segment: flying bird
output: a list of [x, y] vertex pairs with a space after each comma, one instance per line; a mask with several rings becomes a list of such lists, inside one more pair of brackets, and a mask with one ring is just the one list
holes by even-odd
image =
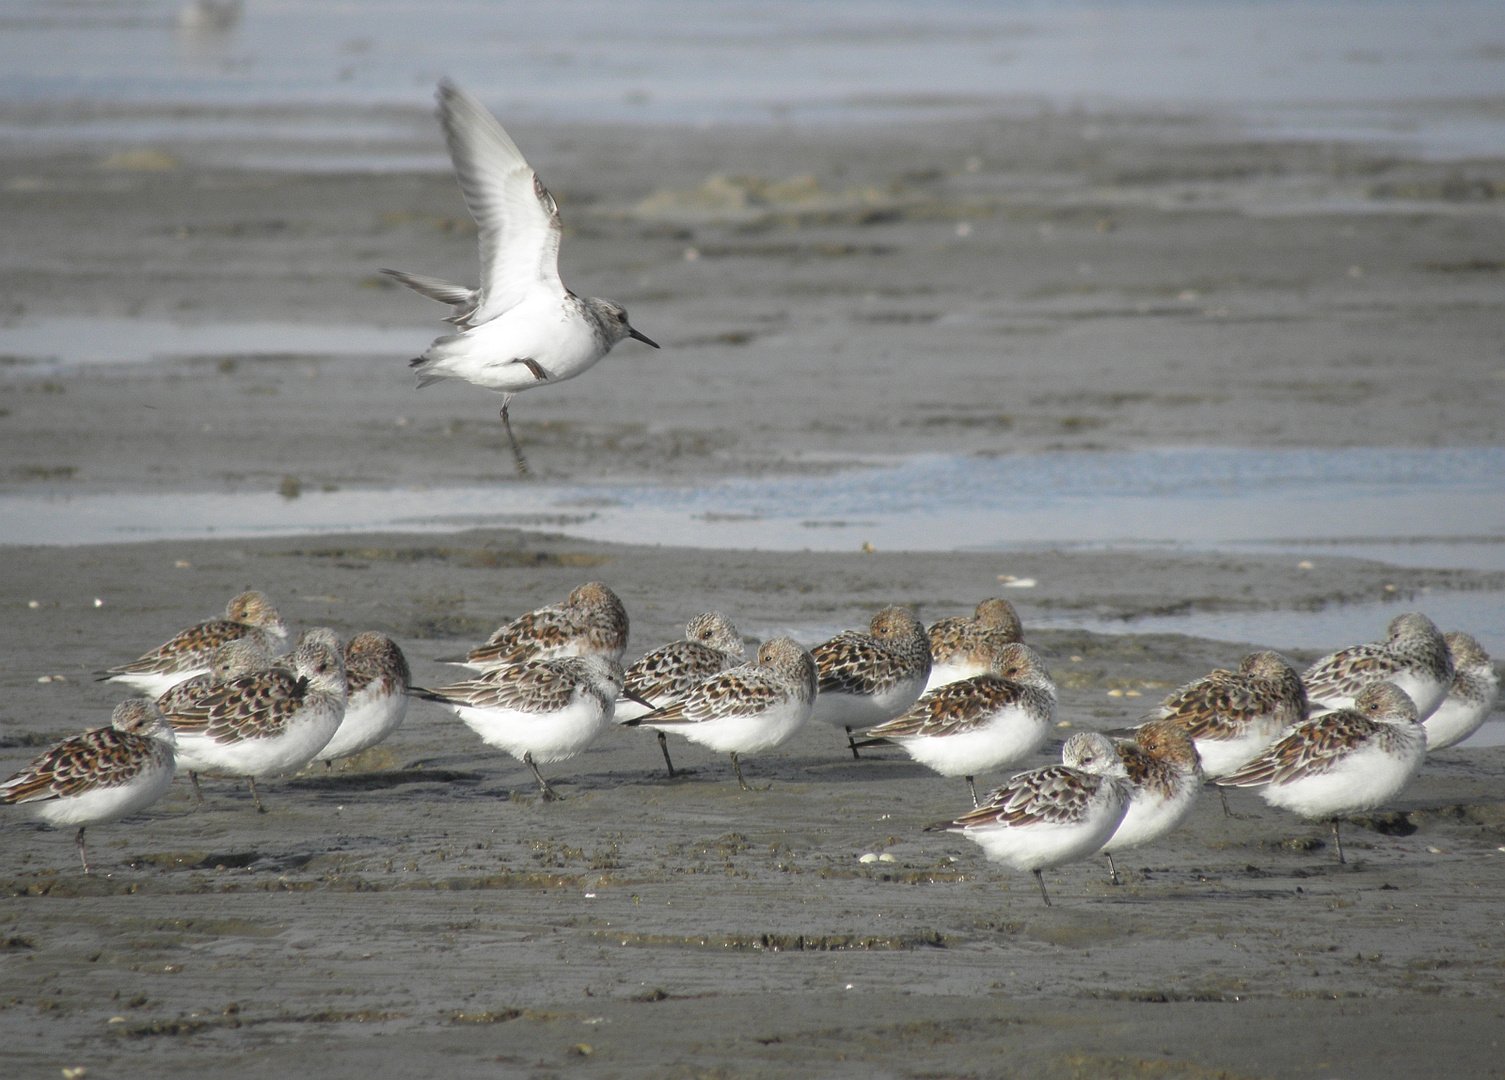
[[418, 389], [445, 379], [460, 379], [504, 395], [500, 414], [520, 476], [528, 473], [528, 464], [510, 426], [509, 406], [514, 396], [525, 390], [573, 378], [591, 368], [616, 344], [629, 336], [655, 348], [660, 346], [631, 326], [625, 309], [611, 300], [577, 296], [562, 284], [557, 266], [562, 227], [555, 201], [504, 129], [478, 100], [446, 80], [438, 87], [438, 114], [464, 200], [478, 227], [481, 283], [476, 289], [435, 278], [384, 269], [385, 275], [453, 309], [448, 319], [460, 332], [440, 337], [409, 364], [416, 369]]

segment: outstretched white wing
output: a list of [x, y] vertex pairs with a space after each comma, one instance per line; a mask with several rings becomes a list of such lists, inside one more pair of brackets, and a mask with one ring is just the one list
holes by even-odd
[[557, 206], [507, 133], [479, 101], [446, 80], [438, 89], [440, 119], [464, 199], [478, 226], [482, 301], [466, 320], [474, 326], [498, 317], [541, 286], [563, 297], [566, 292], [558, 274], [558, 253], [561, 235]]

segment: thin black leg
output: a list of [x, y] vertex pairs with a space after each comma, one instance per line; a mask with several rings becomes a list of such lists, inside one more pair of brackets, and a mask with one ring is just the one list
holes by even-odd
[[667, 740], [664, 731], [658, 731], [657, 736], [658, 742], [666, 764], [669, 778], [674, 779], [676, 775], [667, 747]]
[[1117, 874], [1113, 858], [1111, 852], [1104, 852], [1107, 858], [1110, 871], [1110, 883], [1116, 886], [1120, 884], [1120, 880]]
[[254, 777], [249, 777], [248, 780], [250, 792], [254, 802], [257, 812], [263, 814], [268, 813], [261, 802], [255, 784]]
[[854, 760], [860, 760], [860, 755], [852, 733], [852, 728], [848, 725], [845, 729], [848, 737], [849, 747], [853, 756]]
[[534, 762], [530, 752], [526, 752], [523, 759], [533, 773], [540, 786], [542, 798], [546, 801], [554, 801], [564, 798], [556, 793], [541, 775]]
[[504, 400], [504, 404], [500, 411], [500, 417], [503, 423], [514, 456], [516, 472], [521, 476], [529, 476], [529, 466], [510, 425], [510, 394]]
[[1041, 869], [1035, 869], [1033, 873], [1038, 885], [1040, 893], [1044, 902], [1047, 907], [1051, 906], [1051, 902], [1046, 889]]
[[973, 776], [966, 776], [966, 780], [974, 807], [974, 810], [978, 808], [980, 804], [977, 795]]
[[92, 872], [87, 860], [85, 844], [85, 832], [86, 826], [81, 826], [76, 833], [75, 841], [81, 860], [84, 872], [87, 876]]
[[188, 774], [193, 787], [196, 800], [196, 806], [202, 807], [204, 801], [196, 772], [190, 770]]
[[1334, 818], [1331, 823], [1333, 836], [1336, 848], [1339, 865], [1347, 863], [1346, 862], [1341, 840], [1339, 819]]
[[739, 784], [744, 791], [748, 791], [752, 790], [745, 780], [742, 773], [738, 756], [734, 751], [730, 755]]

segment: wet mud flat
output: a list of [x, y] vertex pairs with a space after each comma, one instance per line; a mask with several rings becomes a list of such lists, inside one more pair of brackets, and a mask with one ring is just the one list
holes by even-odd
[[[615, 298], [664, 351], [624, 342], [588, 377], [522, 397], [511, 411], [538, 476], [550, 479], [707, 477], [836, 467], [872, 455], [1193, 446], [1462, 446], [1500, 443], [1505, 384], [1499, 377], [1505, 167], [1498, 159], [1427, 163], [1363, 145], [1260, 140], [1204, 118], [1049, 114], [1029, 118], [827, 129], [515, 127], [514, 133], [562, 204], [564, 280], [579, 293]], [[444, 330], [442, 309], [378, 275], [384, 265], [471, 282], [476, 272], [475, 232], [449, 173], [324, 173], [226, 166], [202, 145], [164, 141], [59, 150], [47, 143], [0, 145], [0, 322], [54, 327], [52, 343], [0, 352], [0, 483], [12, 490], [219, 489], [493, 483], [513, 480], [493, 396], [454, 384], [414, 393], [405, 351], [287, 345], [299, 326], [368, 334], [410, 327], [413, 351]], [[146, 363], [52, 364], [103, 331], [90, 319], [133, 319], [199, 327], [271, 325], [274, 331]], [[415, 149], [444, 161], [436, 125], [414, 113]]]
[[[1400, 803], [1345, 827], [1349, 866], [1334, 864], [1327, 834], [1235, 791], [1231, 819], [1208, 797], [1178, 834], [1124, 859], [1126, 883], [1114, 888], [1096, 861], [1047, 874], [1056, 906], [1044, 908], [1029, 878], [990, 866], [967, 840], [922, 828], [966, 809], [966, 789], [885, 750], [853, 762], [836, 731], [812, 726], [779, 752], [746, 763], [754, 792], [739, 791], [726, 760], [671, 739], [683, 777], [669, 782], [651, 735], [617, 730], [576, 760], [544, 769], [567, 799], [543, 805], [523, 766], [487, 748], [444, 711], [417, 701], [396, 737], [345, 767], [265, 783], [266, 816], [257, 816], [242, 783], [210, 779], [201, 811], [182, 782], [147, 815], [90, 831], [95, 876], [80, 875], [68, 832], [41, 830], [11, 811], [0, 822], [0, 1031], [10, 1075], [264, 1074], [526, 1076], [890, 1076], [1201, 1077], [1493, 1075], [1505, 1002], [1505, 957], [1498, 900], [1505, 873], [1505, 747], [1438, 753]], [[496, 623], [592, 577], [612, 583], [635, 619], [629, 659], [673, 635], [695, 610], [721, 608], [754, 636], [861, 624], [883, 602], [913, 603], [926, 619], [967, 609], [1006, 573], [1038, 579], [1018, 596], [1024, 620], [1071, 606], [1122, 616], [1237, 602], [1295, 609], [1391, 594], [1398, 609], [1425, 605], [1426, 589], [1499, 588], [1494, 574], [1413, 570], [1336, 558], [1298, 574], [1288, 559], [1109, 552], [933, 555], [714, 552], [595, 544], [535, 534], [484, 530], [450, 537], [374, 536], [6, 550], [0, 582], [1, 771], [18, 767], [54, 737], [102, 722], [120, 693], [87, 672], [145, 649], [247, 584], [268, 589], [292, 624], [396, 633], [425, 684], [453, 672], [433, 661], [483, 637]], [[1171, 686], [1238, 659], [1244, 647], [1186, 637], [1056, 631], [1033, 634], [1061, 687], [1060, 718], [1079, 728], [1130, 724]]]

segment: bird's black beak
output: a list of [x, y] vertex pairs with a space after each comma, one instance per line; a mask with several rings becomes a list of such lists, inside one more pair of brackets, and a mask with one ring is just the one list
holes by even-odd
[[640, 341], [656, 349], [660, 348], [659, 344], [629, 325], [628, 330], [628, 336], [632, 338]]
[[620, 695], [652, 710], [657, 708], [655, 703], [631, 691], [624, 688]]

